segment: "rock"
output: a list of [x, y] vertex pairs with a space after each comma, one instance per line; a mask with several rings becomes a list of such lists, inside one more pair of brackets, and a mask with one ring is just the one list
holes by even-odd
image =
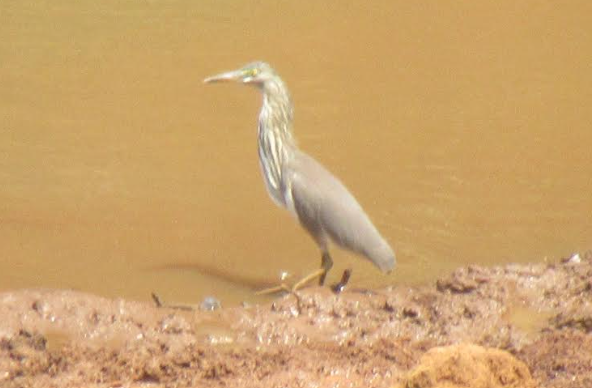
[[535, 388], [536, 385], [526, 365], [506, 351], [469, 344], [462, 344], [450, 346], [433, 348], [421, 357], [420, 362], [406, 377], [398, 387], [402, 388]]

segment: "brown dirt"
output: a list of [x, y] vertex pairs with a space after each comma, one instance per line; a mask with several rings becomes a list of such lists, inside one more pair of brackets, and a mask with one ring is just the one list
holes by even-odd
[[265, 305], [207, 311], [184, 311], [124, 300], [112, 300], [72, 291], [54, 290], [24, 290], [0, 294], [0, 387], [29, 387], [334, 387], [552, 387], [561, 388], [592, 387], [592, 253], [581, 257], [549, 265], [514, 265], [492, 268], [473, 267], [461, 268], [433, 285], [417, 287], [394, 287], [373, 291], [350, 290], [336, 296], [325, 288], [310, 288]]
[[537, 386], [526, 365], [505, 351], [496, 349], [487, 349], [473, 344], [462, 344], [443, 347], [431, 348], [420, 360], [419, 365], [405, 378], [400, 387], [424, 388], [533, 388]]

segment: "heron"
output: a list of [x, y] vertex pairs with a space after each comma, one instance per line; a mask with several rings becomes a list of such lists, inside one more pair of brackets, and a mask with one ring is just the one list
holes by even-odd
[[333, 264], [329, 249], [329, 242], [369, 260], [383, 272], [388, 273], [395, 267], [396, 259], [393, 250], [374, 225], [359, 203], [341, 181], [311, 156], [300, 150], [293, 135], [293, 106], [289, 92], [284, 82], [272, 67], [265, 62], [257, 61], [248, 64], [239, 69], [226, 72], [206, 78], [205, 83], [232, 81], [255, 86], [262, 92], [263, 100], [258, 121], [258, 151], [260, 166], [267, 191], [275, 204], [288, 210], [315, 241], [321, 252], [321, 267], [303, 278], [292, 287], [292, 291], [297, 290], [317, 278], [319, 285], [323, 285], [326, 277]]

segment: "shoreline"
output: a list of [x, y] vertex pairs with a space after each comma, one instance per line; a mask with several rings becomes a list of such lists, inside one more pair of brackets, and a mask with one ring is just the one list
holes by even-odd
[[[499, 373], [512, 371], [512, 376], [496, 377], [508, 383], [500, 386], [529, 386], [567, 388], [592, 387], [592, 251], [554, 263], [525, 265], [513, 264], [488, 268], [476, 266], [461, 267], [433, 284], [418, 286], [396, 286], [373, 290], [347, 290], [335, 296], [328, 288], [311, 287], [262, 305], [224, 308], [212, 311], [191, 311], [160, 307], [148, 303], [105, 298], [74, 291], [33, 289], [3, 292], [0, 297], [0, 385], [4, 387], [117, 387], [194, 387], [358, 386], [373, 387], [404, 386], [421, 369], [430, 357], [450, 351], [449, 357], [476, 353], [468, 362], [476, 362], [482, 356], [486, 365], [492, 365], [491, 357], [502, 357], [493, 364], [516, 363], [499, 369]], [[482, 369], [467, 366], [456, 373]], [[495, 348], [504, 351], [504, 355], [497, 354]]]

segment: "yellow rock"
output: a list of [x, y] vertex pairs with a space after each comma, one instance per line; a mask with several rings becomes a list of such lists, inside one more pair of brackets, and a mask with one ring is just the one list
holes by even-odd
[[535, 388], [536, 384], [531, 375], [526, 365], [506, 351], [469, 344], [461, 344], [450, 346], [433, 348], [423, 355], [419, 363], [406, 377], [398, 387], [402, 388]]

